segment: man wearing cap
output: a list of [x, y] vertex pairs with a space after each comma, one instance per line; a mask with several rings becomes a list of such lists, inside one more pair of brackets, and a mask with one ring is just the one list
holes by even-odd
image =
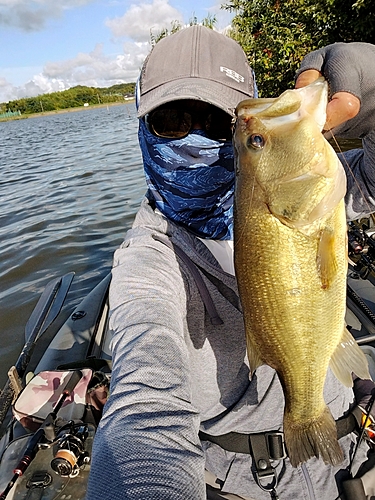
[[[292, 468], [278, 440], [281, 434], [284, 402], [282, 389], [276, 373], [269, 366], [260, 366], [250, 382], [243, 323], [233, 264], [233, 211], [234, 163], [231, 139], [231, 122], [236, 105], [242, 100], [257, 95], [253, 73], [240, 46], [225, 36], [201, 26], [191, 26], [158, 42], [143, 65], [137, 94], [139, 137], [148, 189], [132, 228], [115, 254], [110, 292], [110, 327], [113, 331], [113, 366], [110, 396], [95, 439], [87, 500], [203, 500], [207, 498], [269, 500], [276, 490], [280, 498], [332, 500], [337, 497], [336, 475], [348, 465], [351, 438], [347, 435], [340, 441], [346, 460], [340, 467], [330, 467], [315, 458], [297, 468]], [[241, 436], [271, 434], [280, 446], [265, 462], [267, 467], [272, 458], [271, 475], [259, 486], [254, 457], [245, 449], [228, 450], [228, 446], [215, 443], [215, 438], [233, 432]], [[325, 390], [327, 402], [335, 419], [343, 415], [353, 400], [352, 390], [343, 387], [329, 372]]]

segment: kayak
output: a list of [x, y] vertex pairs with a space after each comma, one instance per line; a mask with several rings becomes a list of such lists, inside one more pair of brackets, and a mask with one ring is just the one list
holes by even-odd
[[[111, 277], [110, 273], [84, 298], [57, 332], [41, 357], [32, 373], [26, 372], [24, 378], [25, 385], [11, 405], [11, 415], [2, 427], [3, 433], [0, 443], [0, 497], [9, 499], [50, 500], [60, 498], [79, 500], [85, 497], [90, 464], [92, 444], [103, 405], [108, 394], [111, 369], [111, 355], [109, 347], [108, 310], [108, 289]], [[48, 323], [48, 315], [57, 299], [53, 294], [53, 286], [48, 291], [41, 303], [37, 304], [36, 317], [40, 324], [43, 309], [47, 309], [44, 314]]]
[[[111, 279], [110, 273], [93, 289], [71, 313], [66, 321], [59, 327], [34, 367], [30, 362], [32, 351], [43, 335], [57, 321], [74, 273], [69, 274], [54, 280], [47, 285], [25, 328], [26, 343], [16, 364], [11, 381], [0, 395], [0, 420], [2, 435], [0, 442], [0, 499], [53, 500], [62, 498], [76, 500], [84, 499], [89, 474], [93, 440], [109, 390], [111, 371], [110, 329], [108, 323], [108, 292]], [[353, 226], [349, 231], [349, 238], [358, 253], [352, 252], [348, 275], [347, 314], [346, 320], [350, 331], [367, 356], [371, 376], [375, 380], [375, 267], [375, 240], [372, 251], [372, 235]], [[218, 491], [207, 484], [207, 499], [223, 498]]]

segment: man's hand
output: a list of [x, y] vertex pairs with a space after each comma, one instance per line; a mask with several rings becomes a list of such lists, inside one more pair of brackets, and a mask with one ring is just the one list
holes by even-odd
[[[337, 92], [332, 97], [327, 106], [327, 113], [326, 122], [324, 126], [324, 131], [328, 131], [356, 116], [360, 109], [360, 100], [354, 95], [347, 92]], [[298, 76], [295, 87], [298, 88], [308, 85], [323, 75], [319, 71], [311, 69], [305, 71]]]

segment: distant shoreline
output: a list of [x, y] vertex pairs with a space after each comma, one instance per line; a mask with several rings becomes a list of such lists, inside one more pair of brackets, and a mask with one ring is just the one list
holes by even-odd
[[48, 111], [22, 115], [8, 117], [4, 118], [0, 118], [0, 122], [19, 120], [30, 118], [34, 118], [42, 116], [46, 116], [65, 113], [75, 112], [84, 110], [84, 111], [92, 109], [110, 107], [118, 105], [124, 105], [131, 102], [134, 102], [135, 99], [130, 99], [124, 102], [115, 102], [99, 104], [94, 104], [87, 106], [82, 106], [70, 108]]

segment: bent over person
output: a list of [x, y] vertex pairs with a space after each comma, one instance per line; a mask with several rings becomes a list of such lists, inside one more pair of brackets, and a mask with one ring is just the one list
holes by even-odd
[[347, 192], [345, 200], [348, 220], [353, 220], [375, 212], [375, 45], [359, 42], [351, 43], [335, 43], [310, 53], [303, 59], [301, 66], [297, 73], [297, 88], [306, 85], [323, 75], [329, 83], [330, 93], [330, 101], [327, 108], [326, 137], [329, 138], [333, 135], [345, 139], [361, 139], [363, 149], [353, 149], [338, 155], [345, 169], [347, 176]]
[[[253, 73], [240, 46], [230, 38], [201, 26], [191, 26], [158, 42], [142, 66], [137, 95], [139, 138], [148, 190], [125, 241], [115, 253], [110, 291], [110, 327], [113, 331], [113, 368], [110, 394], [95, 440], [87, 500], [194, 500], [221, 499], [270, 500], [272, 491], [262, 487], [257, 460], [241, 444], [256, 434], [263, 443], [267, 432], [276, 441], [274, 455], [267, 457], [266, 465], [272, 461], [273, 481], [280, 499], [333, 500], [338, 496], [340, 480], [345, 477], [354, 443], [350, 434], [339, 440], [345, 457], [341, 466], [332, 467], [315, 458], [295, 468], [291, 466], [279, 440], [282, 428], [284, 401], [283, 392], [275, 370], [261, 365], [250, 378], [243, 321], [233, 263], [233, 215], [234, 167], [231, 125], [237, 103], [257, 95]], [[325, 387], [325, 399], [335, 419], [348, 412], [354, 401], [353, 390], [343, 387], [329, 371]], [[240, 443], [215, 443], [215, 438], [235, 432]], [[363, 461], [365, 455], [360, 451], [357, 457]]]

